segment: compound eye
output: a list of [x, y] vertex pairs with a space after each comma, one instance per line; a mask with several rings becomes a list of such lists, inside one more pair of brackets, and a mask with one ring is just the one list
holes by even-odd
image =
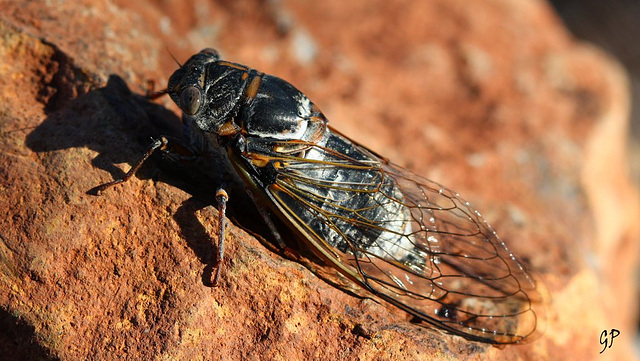
[[189, 86], [182, 91], [180, 99], [180, 107], [183, 111], [185, 113], [189, 115], [193, 115], [197, 113], [201, 105], [201, 90], [193, 86]]

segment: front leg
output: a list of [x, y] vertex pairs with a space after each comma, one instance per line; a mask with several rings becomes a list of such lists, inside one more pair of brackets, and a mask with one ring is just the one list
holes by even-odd
[[183, 144], [176, 138], [165, 136], [161, 136], [160, 138], [153, 141], [142, 156], [122, 178], [111, 181], [95, 187], [88, 191], [89, 194], [97, 195], [101, 195], [103, 191], [116, 185], [128, 181], [139, 169], [148, 158], [158, 150], [167, 152], [168, 153], [179, 159], [193, 159], [198, 156], [188, 147]]
[[90, 194], [101, 195], [102, 192], [108, 188], [127, 181], [133, 176], [147, 159], [154, 153], [158, 150], [165, 150], [169, 143], [168, 139], [165, 137], [161, 137], [158, 139], [154, 140], [152, 144], [148, 148], [143, 155], [133, 166], [122, 178], [111, 181], [95, 187], [88, 192]]

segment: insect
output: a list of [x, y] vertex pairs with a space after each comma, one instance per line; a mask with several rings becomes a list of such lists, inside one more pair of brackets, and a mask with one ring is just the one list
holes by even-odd
[[[288, 82], [242, 65], [222, 60], [214, 49], [204, 49], [193, 56], [170, 77], [167, 88], [157, 94], [169, 94], [182, 111], [184, 120], [192, 141], [191, 148], [215, 150], [223, 154], [249, 190], [268, 225], [273, 225], [266, 214], [271, 213], [320, 260], [371, 294], [407, 312], [422, 323], [469, 340], [494, 344], [520, 343], [529, 340], [535, 333], [541, 314], [537, 309], [542, 300], [536, 283], [478, 212], [455, 193], [442, 186], [398, 166], [329, 127], [327, 119], [314, 103]], [[98, 187], [100, 191], [129, 179], [154, 151], [170, 148], [171, 140], [163, 137], [153, 143], [143, 157], [124, 177]], [[224, 255], [224, 214], [228, 197], [224, 190], [218, 190], [217, 197], [220, 218], [217, 281]]]

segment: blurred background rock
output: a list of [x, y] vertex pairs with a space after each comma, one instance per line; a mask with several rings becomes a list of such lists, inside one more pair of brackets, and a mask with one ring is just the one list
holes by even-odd
[[631, 170], [635, 181], [640, 184], [640, 47], [638, 43], [640, 36], [640, 0], [612, 0], [608, 1], [590, 0], [549, 0], [552, 4], [570, 31], [577, 37], [597, 45], [618, 59], [628, 71], [630, 83], [632, 88], [632, 111], [629, 138]]
[[[570, 31], [577, 37], [597, 45], [618, 59], [627, 70], [631, 87], [632, 97], [631, 119], [629, 133], [629, 153], [630, 167], [634, 181], [640, 185], [640, 45], [638, 41], [640, 37], [640, 0], [611, 0], [607, 1], [591, 0], [549, 0], [552, 4]], [[640, 353], [640, 334], [635, 342]]]

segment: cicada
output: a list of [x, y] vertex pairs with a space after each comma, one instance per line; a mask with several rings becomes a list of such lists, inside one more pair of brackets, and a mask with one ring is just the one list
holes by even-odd
[[[307, 96], [286, 81], [239, 64], [222, 60], [214, 49], [204, 49], [193, 56], [170, 77], [167, 88], [157, 94], [168, 94], [181, 110], [191, 142], [187, 147], [200, 151], [215, 151], [225, 156], [231, 170], [242, 180], [268, 225], [275, 224], [268, 218], [274, 214], [279, 223], [322, 262], [365, 291], [405, 311], [424, 324], [473, 341], [495, 344], [521, 343], [535, 334], [541, 313], [536, 309], [542, 300], [536, 283], [479, 213], [456, 193], [393, 163], [331, 128], [325, 116]], [[99, 186], [99, 191], [128, 179], [154, 150], [170, 148], [170, 140], [164, 137], [154, 142], [144, 156], [124, 178]], [[224, 255], [224, 223], [221, 217], [219, 237], [217, 279]], [[223, 218], [228, 197], [224, 189], [217, 192], [219, 213]], [[278, 227], [270, 229], [278, 236]]]

